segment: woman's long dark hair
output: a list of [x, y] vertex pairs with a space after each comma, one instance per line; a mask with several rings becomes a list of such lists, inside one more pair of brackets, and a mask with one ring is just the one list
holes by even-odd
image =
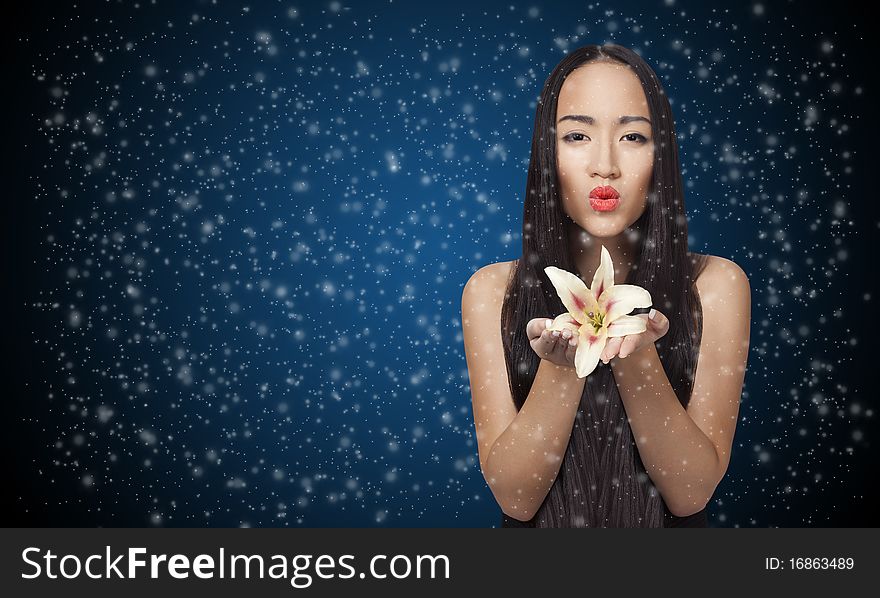
[[[655, 146], [652, 177], [645, 210], [630, 231], [636, 241], [635, 260], [625, 281], [649, 290], [655, 307], [670, 318], [670, 331], [655, 345], [670, 383], [685, 409], [690, 398], [702, 328], [702, 310], [693, 284], [705, 264], [705, 256], [689, 255], [686, 215], [673, 116], [669, 101], [655, 73], [637, 53], [625, 47], [610, 44], [584, 46], [568, 54], [549, 75], [539, 98], [534, 127], [524, 209], [522, 256], [513, 268], [501, 314], [502, 336], [511, 391], [517, 410], [521, 409], [531, 388], [540, 360], [527, 341], [525, 324], [534, 317], [553, 317], [566, 311], [543, 269], [551, 265], [578, 273], [569, 248], [568, 225], [572, 221], [563, 210], [556, 169], [556, 134], [557, 102], [564, 80], [574, 69], [594, 61], [611, 61], [630, 66], [639, 79], [647, 97]], [[587, 378], [579, 409], [559, 473], [539, 510], [526, 525], [537, 527], [663, 527], [668, 509], [641, 462], [611, 368], [601, 362]], [[593, 273], [580, 273], [588, 285]]]

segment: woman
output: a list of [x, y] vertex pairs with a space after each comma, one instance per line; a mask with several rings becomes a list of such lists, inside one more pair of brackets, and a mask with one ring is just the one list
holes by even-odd
[[[542, 90], [536, 115], [524, 210], [522, 258], [483, 267], [468, 280], [462, 295], [462, 319], [481, 469], [503, 512], [502, 527], [707, 527], [706, 506], [728, 467], [747, 358], [750, 324], [750, 286], [742, 269], [727, 259], [689, 253], [683, 193], [672, 111], [655, 72], [631, 49], [612, 44], [583, 47], [567, 55], [551, 74]], [[608, 339], [590, 375], [579, 379], [573, 364], [578, 338], [567, 331], [557, 337], [546, 329], [546, 322], [566, 310], [543, 269], [551, 265], [576, 274], [589, 286], [605, 247], [613, 262], [615, 284], [635, 284], [651, 292], [654, 319], [646, 318], [646, 332]]]

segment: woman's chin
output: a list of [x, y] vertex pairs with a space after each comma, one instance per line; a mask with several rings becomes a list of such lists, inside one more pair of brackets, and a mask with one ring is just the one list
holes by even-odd
[[581, 225], [593, 238], [608, 238], [618, 236], [624, 232], [626, 227], [623, 225], [623, 221], [618, 216], [602, 215], [599, 219], [589, 218], [587, 222]]

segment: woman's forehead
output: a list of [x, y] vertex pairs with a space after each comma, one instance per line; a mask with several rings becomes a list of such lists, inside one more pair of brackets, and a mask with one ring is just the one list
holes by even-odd
[[616, 64], [594, 63], [576, 69], [566, 78], [560, 91], [557, 106], [557, 113], [561, 116], [568, 114], [589, 115], [598, 121], [610, 118], [616, 119], [622, 115], [647, 113], [648, 106], [644, 91], [638, 78], [630, 68]]

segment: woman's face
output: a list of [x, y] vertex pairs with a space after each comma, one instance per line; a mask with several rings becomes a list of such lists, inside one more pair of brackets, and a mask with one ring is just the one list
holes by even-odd
[[[564, 81], [558, 100], [556, 132], [557, 168], [564, 210], [573, 221], [593, 236], [608, 237], [620, 234], [640, 217], [645, 208], [653, 167], [654, 143], [647, 100], [638, 78], [626, 65], [595, 62], [577, 68]], [[617, 203], [600, 192], [600, 199], [590, 199], [591, 191], [601, 186], [612, 186], [619, 196]], [[565, 117], [578, 116], [577, 120]]]

